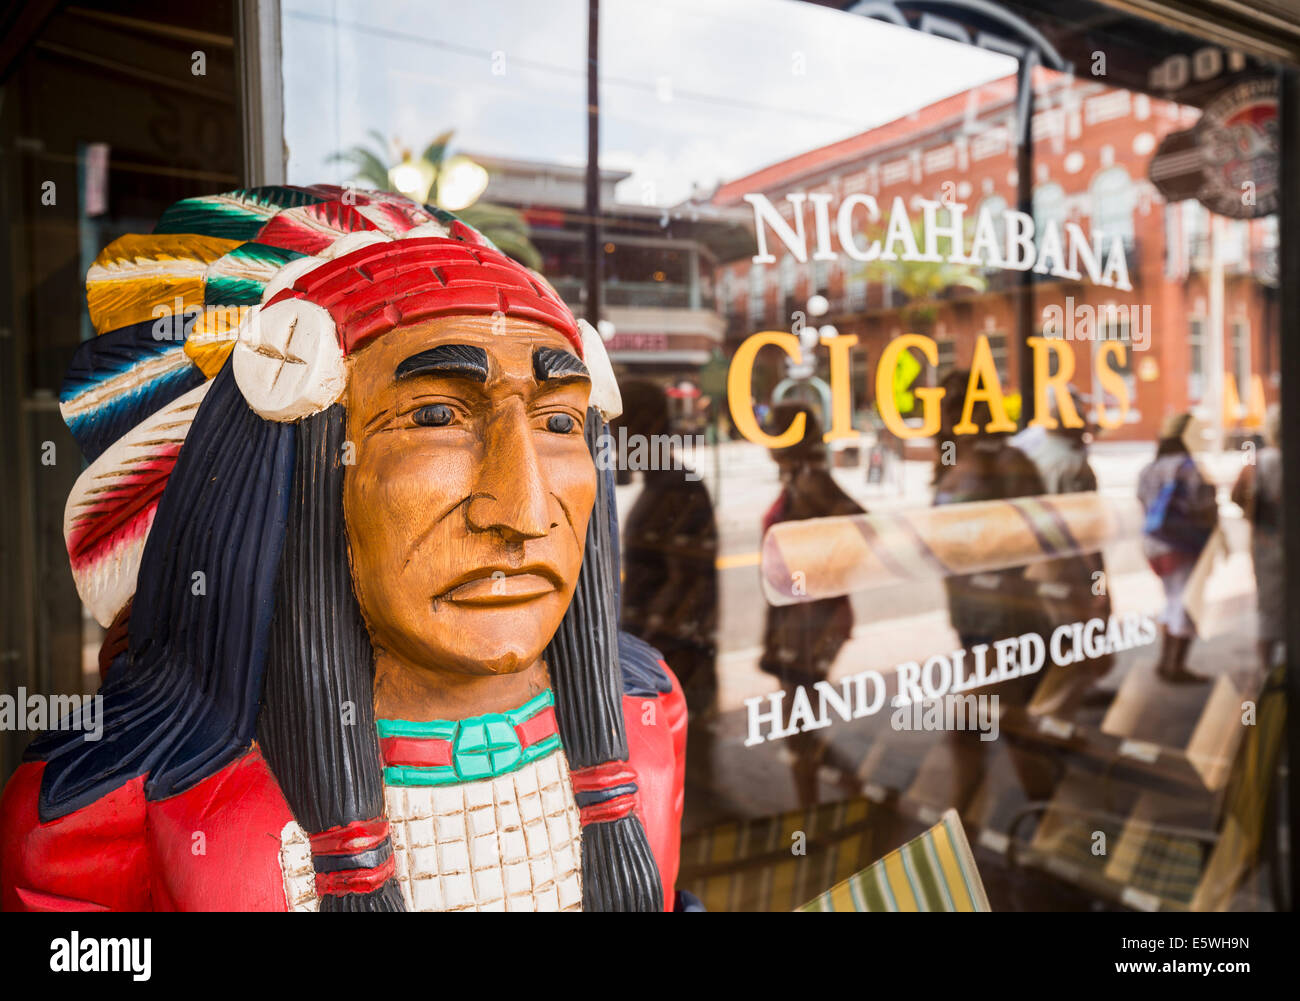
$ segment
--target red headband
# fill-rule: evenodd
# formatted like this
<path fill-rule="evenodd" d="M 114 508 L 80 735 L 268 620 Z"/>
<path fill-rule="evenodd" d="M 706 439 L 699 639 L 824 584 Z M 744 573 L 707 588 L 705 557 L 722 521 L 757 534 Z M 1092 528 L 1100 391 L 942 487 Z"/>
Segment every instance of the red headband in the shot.
<path fill-rule="evenodd" d="M 266 307 L 290 299 L 305 299 L 326 309 L 334 320 L 344 355 L 397 326 L 448 314 L 492 315 L 500 313 L 549 325 L 564 335 L 581 357 L 581 337 L 573 313 L 546 283 L 523 266 L 495 250 L 453 238 L 428 237 L 396 240 L 365 246 L 314 269 L 267 301 Z"/>

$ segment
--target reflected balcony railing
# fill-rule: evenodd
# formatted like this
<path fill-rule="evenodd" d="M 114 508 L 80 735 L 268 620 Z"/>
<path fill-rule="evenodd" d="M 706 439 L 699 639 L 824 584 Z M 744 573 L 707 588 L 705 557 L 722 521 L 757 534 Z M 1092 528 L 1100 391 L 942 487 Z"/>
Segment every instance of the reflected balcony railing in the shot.
<path fill-rule="evenodd" d="M 690 285 L 665 282 L 635 282 L 607 281 L 602 284 L 603 304 L 608 307 L 676 308 L 692 308 Z M 573 308 L 586 303 L 586 284 L 582 279 L 561 277 L 551 280 L 558 294 Z M 695 308 L 712 309 L 714 305 L 713 296 L 700 288 Z"/>
<path fill-rule="evenodd" d="M 603 284 L 603 293 L 606 305 L 611 306 L 673 308 L 690 308 L 691 291 L 688 285 L 663 282 L 622 282 L 610 281 Z"/>

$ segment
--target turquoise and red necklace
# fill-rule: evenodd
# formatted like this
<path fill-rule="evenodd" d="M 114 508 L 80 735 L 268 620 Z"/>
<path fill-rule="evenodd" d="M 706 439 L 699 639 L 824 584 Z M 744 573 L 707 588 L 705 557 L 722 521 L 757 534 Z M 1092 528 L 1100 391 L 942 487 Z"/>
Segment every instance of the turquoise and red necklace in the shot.
<path fill-rule="evenodd" d="M 458 721 L 436 720 L 427 722 L 387 719 L 376 721 L 386 784 L 400 786 L 440 786 L 495 778 L 517 770 L 561 748 L 552 692 L 549 688 L 513 711 L 487 714 Z"/>

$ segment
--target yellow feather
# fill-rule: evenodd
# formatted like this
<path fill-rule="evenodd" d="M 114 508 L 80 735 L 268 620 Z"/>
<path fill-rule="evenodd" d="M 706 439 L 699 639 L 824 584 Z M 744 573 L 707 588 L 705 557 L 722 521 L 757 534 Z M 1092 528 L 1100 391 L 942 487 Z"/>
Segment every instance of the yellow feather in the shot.
<path fill-rule="evenodd" d="M 207 378 L 211 379 L 217 374 L 225 363 L 236 343 L 235 338 L 221 342 L 215 342 L 193 345 L 188 340 L 183 349 Z"/>
<path fill-rule="evenodd" d="M 91 270 L 101 269 L 108 271 L 119 269 L 125 271 L 154 262 L 175 261 L 201 262 L 204 267 L 240 246 L 247 241 L 223 239 L 196 234 L 128 234 L 112 242 L 98 255 Z"/>
<path fill-rule="evenodd" d="M 184 351 L 208 378 L 213 378 L 224 364 L 234 345 L 240 323 L 251 308 L 247 306 L 207 308 L 196 320 L 184 345 Z"/>
<path fill-rule="evenodd" d="M 114 241 L 100 253 L 87 275 L 87 301 L 92 322 L 99 333 L 202 306 L 204 301 L 204 276 L 209 265 L 245 242 L 190 234 L 167 234 L 149 235 L 131 234 Z"/>

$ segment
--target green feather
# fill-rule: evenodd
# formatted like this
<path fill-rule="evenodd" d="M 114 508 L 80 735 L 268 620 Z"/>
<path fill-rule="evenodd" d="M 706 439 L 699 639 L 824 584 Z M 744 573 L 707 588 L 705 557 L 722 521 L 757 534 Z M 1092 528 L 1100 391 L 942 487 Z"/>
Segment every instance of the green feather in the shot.
<path fill-rule="evenodd" d="M 185 199 L 174 204 L 165 211 L 154 229 L 155 233 L 192 233 L 228 239 L 252 239 L 270 219 L 282 209 L 317 203 L 325 200 L 308 192 L 284 186 L 266 186 L 253 189 L 239 189 L 222 194 Z"/>

